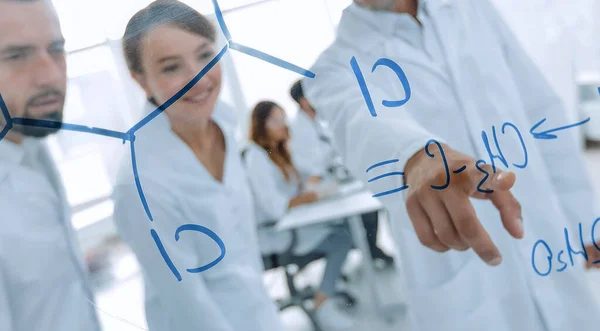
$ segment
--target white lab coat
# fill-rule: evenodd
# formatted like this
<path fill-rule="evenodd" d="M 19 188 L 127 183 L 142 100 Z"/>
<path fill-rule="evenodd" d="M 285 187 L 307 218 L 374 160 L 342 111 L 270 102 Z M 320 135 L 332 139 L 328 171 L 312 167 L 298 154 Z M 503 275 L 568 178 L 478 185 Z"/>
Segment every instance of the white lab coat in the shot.
<path fill-rule="evenodd" d="M 287 212 L 290 199 L 299 194 L 299 179 L 294 177 L 288 183 L 285 179 L 279 168 L 272 162 L 264 149 L 254 143 L 249 143 L 245 156 L 245 163 L 250 184 L 254 196 L 256 216 L 259 225 L 266 222 L 280 220 Z M 333 232 L 332 228 L 327 225 L 318 224 L 297 229 L 297 241 L 293 252 L 300 255 L 307 254 L 313 250 Z M 290 247 L 292 240 L 291 232 L 287 231 L 283 232 L 272 229 L 259 229 L 259 243 L 263 254 L 283 253 Z"/>
<path fill-rule="evenodd" d="M 298 110 L 296 117 L 290 126 L 291 135 L 290 150 L 295 165 L 304 180 L 312 176 L 326 176 L 328 168 L 332 163 L 332 161 L 335 156 L 335 151 L 332 140 L 329 133 L 318 121 L 313 121 L 303 110 Z M 328 139 L 331 143 L 326 142 L 322 139 Z"/>
<path fill-rule="evenodd" d="M 0 228 L 0 330 L 11 331 L 100 330 L 93 303 L 93 293 L 87 277 L 87 269 L 84 264 L 71 222 L 70 206 L 67 201 L 61 179 L 45 146 L 42 142 L 27 138 L 23 145 L 17 145 L 5 139 L 0 142 L 0 205 L 2 224 Z"/>
<path fill-rule="evenodd" d="M 145 282 L 146 316 L 150 331 L 185 330 L 253 331 L 282 330 L 277 310 L 263 283 L 263 266 L 258 247 L 252 199 L 234 136 L 234 126 L 231 109 L 218 102 L 212 117 L 224 133 L 226 144 L 224 179 L 222 183 L 215 180 L 198 160 L 189 147 L 172 131 L 166 114 L 161 114 L 136 133 L 135 148 L 139 178 L 153 218 L 152 223 L 145 213 L 133 178 L 130 158 L 124 160 L 115 192 L 115 219 L 119 233 L 133 250 L 141 265 Z M 225 245 L 226 253 L 223 259 L 213 267 L 200 273 L 191 273 L 185 270 L 201 267 L 215 260 L 221 253 L 217 243 L 202 233 L 182 232 L 180 240 L 175 240 L 176 229 L 185 224 L 193 224 L 205 227 L 217 234 Z M 151 235 L 151 229 L 155 230 L 182 280 L 178 280 L 163 259 Z M 148 105 L 147 113 L 154 108 Z"/>
<path fill-rule="evenodd" d="M 564 227 L 568 229 L 574 250 L 581 250 L 577 224 L 582 222 L 585 239 L 590 238 L 591 226 L 598 215 L 594 193 L 574 137 L 567 131 L 559 132 L 556 140 L 535 140 L 528 130 L 543 117 L 548 119 L 542 128 L 554 128 L 568 124 L 559 99 L 521 48 L 488 0 L 421 1 L 418 15 L 424 26 L 423 31 L 410 15 L 371 11 L 353 4 L 343 12 L 336 40 L 319 58 L 313 68 L 317 78 L 304 80 L 305 96 L 330 123 L 345 164 L 364 181 L 386 172 L 403 170 L 407 159 L 423 148 L 429 139 L 436 138 L 458 150 L 491 163 L 482 140 L 482 130 L 486 131 L 495 152 L 491 129 L 494 124 L 505 157 L 517 175 L 517 182 L 512 191 L 523 207 L 525 237 L 522 241 L 512 238 L 503 227 L 497 211 L 489 201 L 472 200 L 477 215 L 502 253 L 503 261 L 499 267 L 490 267 L 484 264 L 473 251 L 437 253 L 420 244 L 406 212 L 402 194 L 388 195 L 380 198 L 390 212 L 395 240 L 399 250 L 402 280 L 410 308 L 410 320 L 415 331 L 452 330 L 574 330 L 597 326 L 592 317 L 600 312 L 588 286 L 581 263 L 584 257 L 573 254 L 573 259 L 579 263 L 559 273 L 556 257 L 559 250 L 566 250 Z M 409 101 L 400 108 L 384 108 L 380 100 L 400 100 L 405 97 L 401 83 L 392 70 L 381 66 L 371 74 L 372 65 L 382 56 L 391 59 L 401 66 L 410 82 L 412 95 Z M 547 277 L 537 276 L 532 267 L 532 250 L 535 242 L 544 239 L 553 250 L 553 272 Z M 378 117 L 371 117 L 350 64 L 351 57 L 356 57 L 372 96 Z M 527 148 L 529 160 L 527 168 L 519 169 L 511 165 L 523 163 L 523 152 L 516 134 L 509 128 L 502 134 L 501 127 L 506 120 L 519 128 Z M 376 193 L 403 186 L 403 177 L 393 176 L 367 184 Z M 548 268 L 547 253 L 539 248 L 535 259 L 538 268 L 544 271 Z M 400 160 L 367 173 L 366 169 L 378 162 L 392 159 Z M 442 162 L 438 154 L 431 162 Z M 562 261 L 570 261 L 566 252 Z"/>

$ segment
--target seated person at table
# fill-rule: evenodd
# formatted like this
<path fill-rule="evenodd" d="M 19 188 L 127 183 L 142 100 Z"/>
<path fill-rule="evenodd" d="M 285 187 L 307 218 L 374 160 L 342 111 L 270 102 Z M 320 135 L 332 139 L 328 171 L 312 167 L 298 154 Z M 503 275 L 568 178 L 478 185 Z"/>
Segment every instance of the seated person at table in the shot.
<path fill-rule="evenodd" d="M 301 80 L 297 80 L 292 86 L 289 93 L 299 106 L 299 110 L 295 119 L 290 126 L 291 134 L 291 149 L 292 159 L 302 178 L 310 178 L 312 182 L 316 182 L 320 178 L 325 178 L 330 176 L 330 169 L 338 155 L 332 140 L 331 134 L 323 124 L 318 120 L 316 111 L 304 96 Z M 367 235 L 367 240 L 369 244 L 369 248 L 373 260 L 379 260 L 388 265 L 392 263 L 393 259 L 377 246 L 378 220 L 378 211 L 361 215 Z"/>
<path fill-rule="evenodd" d="M 251 117 L 250 143 L 245 155 L 245 160 L 251 188 L 254 194 L 257 218 L 258 222 L 275 221 L 281 219 L 289 208 L 313 202 L 319 199 L 319 194 L 312 191 L 303 191 L 303 186 L 298 172 L 292 161 L 287 147 L 289 136 L 284 110 L 273 102 L 263 101 L 254 106 Z M 314 301 L 317 319 L 325 330 L 338 330 L 352 326 L 352 320 L 336 309 L 335 304 L 329 299 L 335 292 L 335 285 L 341 274 L 341 270 L 347 254 L 353 245 L 351 238 L 345 226 L 319 224 L 305 227 L 297 230 L 297 243 L 293 253 L 301 256 L 314 252 L 324 254 L 327 260 L 323 278 Z M 279 232 L 272 229 L 260 229 L 259 234 L 259 243 L 263 254 L 283 253 L 291 244 L 292 236 L 290 232 Z"/>

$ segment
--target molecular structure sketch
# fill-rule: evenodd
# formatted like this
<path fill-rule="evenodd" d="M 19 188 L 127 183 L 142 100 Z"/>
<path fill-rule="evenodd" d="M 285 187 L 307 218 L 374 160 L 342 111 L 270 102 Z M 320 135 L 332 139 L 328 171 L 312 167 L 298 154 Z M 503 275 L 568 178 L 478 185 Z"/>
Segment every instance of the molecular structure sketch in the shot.
<path fill-rule="evenodd" d="M 129 142 L 131 155 L 133 176 L 142 205 L 149 220 L 153 222 L 152 214 L 146 200 L 138 174 L 135 152 L 135 133 L 167 109 L 182 97 L 214 67 L 228 51 L 232 49 L 294 72 L 309 78 L 314 78 L 315 74 L 308 70 L 299 67 L 293 64 L 250 47 L 234 42 L 225 22 L 217 0 L 212 0 L 213 7 L 220 28 L 226 39 L 226 44 L 220 51 L 198 74 L 174 95 L 138 122 L 126 132 L 121 132 L 100 128 L 54 121 L 12 117 L 0 93 L 0 108 L 5 119 L 6 125 L 0 132 L 0 142 L 14 125 L 50 128 L 87 133 L 120 139 L 125 143 Z M 205 227 L 194 224 L 186 224 L 181 226 L 176 230 L 175 239 L 179 240 L 180 233 L 184 231 L 195 231 L 207 235 L 219 245 L 221 253 L 215 260 L 203 266 L 193 269 L 186 269 L 191 273 L 198 273 L 206 270 L 214 266 L 224 258 L 226 250 L 223 242 L 216 233 Z M 178 280 L 182 281 L 181 275 L 169 257 L 163 246 L 157 233 L 151 228 L 151 235 L 167 265 Z"/>

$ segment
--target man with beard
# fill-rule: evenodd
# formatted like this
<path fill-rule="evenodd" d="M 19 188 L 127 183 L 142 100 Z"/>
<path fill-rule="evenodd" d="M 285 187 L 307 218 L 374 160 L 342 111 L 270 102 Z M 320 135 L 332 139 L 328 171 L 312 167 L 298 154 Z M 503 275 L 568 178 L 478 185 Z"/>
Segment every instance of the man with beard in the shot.
<path fill-rule="evenodd" d="M 60 125 L 52 129 L 18 125 L 20 119 L 61 121 L 66 89 L 66 64 L 63 38 L 57 15 L 50 1 L 0 0 L 0 89 L 2 113 L 0 121 L 0 210 L 2 214 L 0 232 L 0 330 L 11 331 L 101 330 L 91 301 L 93 294 L 89 285 L 86 272 L 70 221 L 70 214 L 60 177 L 42 138 L 57 131 Z"/>

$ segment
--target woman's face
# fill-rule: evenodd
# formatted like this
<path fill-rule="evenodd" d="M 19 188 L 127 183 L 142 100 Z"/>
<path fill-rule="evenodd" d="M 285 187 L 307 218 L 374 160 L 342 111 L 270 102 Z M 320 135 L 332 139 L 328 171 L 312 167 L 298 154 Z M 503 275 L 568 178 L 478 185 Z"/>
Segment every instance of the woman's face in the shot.
<path fill-rule="evenodd" d="M 266 130 L 270 141 L 278 143 L 287 140 L 289 137 L 289 133 L 286 120 L 285 112 L 281 108 L 275 107 L 269 116 L 266 121 Z"/>
<path fill-rule="evenodd" d="M 147 95 L 154 98 L 158 104 L 162 104 L 178 92 L 210 62 L 215 56 L 214 44 L 210 39 L 184 30 L 174 25 L 161 25 L 149 31 L 142 42 L 140 51 L 143 74 L 134 74 L 134 77 L 144 89 Z M 218 63 L 207 73 L 184 95 L 167 110 L 170 120 L 190 122 L 209 119 L 217 101 L 221 86 L 221 70 Z"/>

